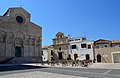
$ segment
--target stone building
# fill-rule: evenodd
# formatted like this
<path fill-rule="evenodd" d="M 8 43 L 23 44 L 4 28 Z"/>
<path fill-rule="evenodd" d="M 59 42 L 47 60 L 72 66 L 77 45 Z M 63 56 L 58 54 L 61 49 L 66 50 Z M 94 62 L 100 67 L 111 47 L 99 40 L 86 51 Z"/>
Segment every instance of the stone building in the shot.
<path fill-rule="evenodd" d="M 43 55 L 41 56 L 45 57 L 43 59 L 46 57 L 48 60 L 48 62 L 50 62 L 54 60 L 54 61 L 59 60 L 66 60 L 68 57 L 68 52 L 69 54 L 68 50 L 69 52 L 68 47 L 68 37 L 63 35 L 65 34 L 61 32 L 59 32 L 55 35 L 57 36 L 53 39 L 51 40 L 53 40 L 53 44 L 48 46 L 44 46 L 42 49 Z M 45 55 L 46 53 L 47 55 L 48 56 Z M 43 61 L 45 61 L 44 59 Z"/>
<path fill-rule="evenodd" d="M 112 41 L 100 39 L 94 42 L 95 47 L 94 48 L 95 58 L 97 63 L 120 63 L 120 40 L 114 40 Z"/>
<path fill-rule="evenodd" d="M 93 61 L 94 59 L 93 51 L 93 47 L 94 41 L 90 40 L 92 41 L 85 40 L 87 39 L 84 37 L 79 37 L 77 38 L 71 38 L 69 41 L 69 54 L 70 54 L 72 59 L 75 60 L 79 60 L 77 59 L 82 60 L 86 60 L 91 61 L 89 60 Z"/>
<path fill-rule="evenodd" d="M 53 42 L 53 46 L 52 44 L 53 48 L 54 55 L 53 56 L 53 60 L 60 60 L 67 59 L 68 55 L 68 37 L 63 34 L 65 33 L 59 32 L 55 35 L 57 36 L 53 39 L 52 38 Z"/>
<path fill-rule="evenodd" d="M 9 8 L 2 17 L 1 15 L 0 18 L 0 62 L 3 63 L 17 63 L 36 62 L 41 61 L 41 49 L 42 43 L 41 45 L 42 41 L 42 28 L 39 26 L 30 21 L 31 15 L 30 13 L 29 13 L 21 7 L 17 7 L 15 8 Z"/>

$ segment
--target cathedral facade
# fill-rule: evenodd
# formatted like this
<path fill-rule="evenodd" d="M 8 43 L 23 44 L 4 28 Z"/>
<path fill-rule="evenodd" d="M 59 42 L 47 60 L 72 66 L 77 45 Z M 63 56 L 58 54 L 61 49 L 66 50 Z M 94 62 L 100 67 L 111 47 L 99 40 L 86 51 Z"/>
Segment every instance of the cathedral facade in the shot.
<path fill-rule="evenodd" d="M 40 62 L 42 59 L 41 54 L 42 38 L 42 27 L 39 26 L 30 21 L 31 14 L 29 13 L 21 7 L 18 7 L 14 8 L 9 8 L 2 17 L 1 15 L 0 18 L 0 63 L 18 63 L 35 62 Z"/>

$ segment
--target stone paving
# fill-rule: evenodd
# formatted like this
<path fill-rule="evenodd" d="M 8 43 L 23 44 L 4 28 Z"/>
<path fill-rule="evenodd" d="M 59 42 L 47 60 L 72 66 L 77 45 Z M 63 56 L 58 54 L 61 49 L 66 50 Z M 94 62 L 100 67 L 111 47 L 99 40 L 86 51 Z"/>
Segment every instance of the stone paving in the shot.
<path fill-rule="evenodd" d="M 88 78 L 86 77 L 82 77 L 74 76 L 64 75 L 51 73 L 43 72 L 36 71 L 32 72 L 28 72 L 24 73 L 14 74 L 8 75 L 0 76 L 0 78 Z"/>
<path fill-rule="evenodd" d="M 96 68 L 109 69 L 120 69 L 120 63 L 95 63 L 87 67 L 92 68 Z"/>
<path fill-rule="evenodd" d="M 32 71 L 34 72 L 29 72 L 21 73 L 17 74 L 19 73 L 13 74 L 12 74 L 0 76 L 0 78 L 87 78 L 85 77 L 72 76 L 68 75 L 58 74 L 45 72 L 37 71 Z M 94 63 L 96 64 L 92 64 L 87 67 L 75 66 L 77 67 L 73 66 L 75 67 L 70 66 L 66 66 L 58 65 L 53 66 L 45 64 L 44 65 L 38 64 L 26 64 L 26 65 L 41 66 L 56 67 L 60 67 L 67 68 L 65 67 L 72 68 L 92 68 L 107 69 L 120 69 L 120 63 L 112 64 L 114 63 Z M 0 66 L 2 66 L 1 64 Z"/>
<path fill-rule="evenodd" d="M 88 67 L 76 66 L 71 67 L 73 66 L 72 65 L 68 66 L 56 65 L 56 64 L 53 66 L 46 64 L 43 65 L 39 64 L 26 64 L 29 65 L 38 66 L 42 66 L 55 67 L 65 67 L 76 68 L 93 68 L 106 69 L 120 69 L 120 63 L 96 63 L 88 65 Z"/>

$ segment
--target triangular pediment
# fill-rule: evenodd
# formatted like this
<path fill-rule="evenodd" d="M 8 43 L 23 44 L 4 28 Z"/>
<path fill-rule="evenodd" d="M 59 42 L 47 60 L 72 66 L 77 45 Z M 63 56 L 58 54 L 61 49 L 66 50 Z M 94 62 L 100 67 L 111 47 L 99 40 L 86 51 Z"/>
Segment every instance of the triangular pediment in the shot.
<path fill-rule="evenodd" d="M 29 13 L 21 7 L 15 7 L 13 8 L 9 8 L 5 13 L 3 16 L 10 16 L 14 11 L 14 13 L 23 12 L 23 14 L 28 15 L 26 16 L 30 17 L 30 13 Z"/>

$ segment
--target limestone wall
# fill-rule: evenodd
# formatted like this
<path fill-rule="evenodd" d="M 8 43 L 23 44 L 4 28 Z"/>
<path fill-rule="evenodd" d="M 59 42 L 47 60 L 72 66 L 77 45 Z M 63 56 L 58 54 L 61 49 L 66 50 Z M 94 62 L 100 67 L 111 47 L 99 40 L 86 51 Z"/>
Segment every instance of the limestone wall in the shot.
<path fill-rule="evenodd" d="M 101 56 L 101 62 L 104 63 L 112 63 L 112 52 L 119 52 L 120 51 L 120 47 L 111 47 L 107 48 L 101 48 L 95 49 L 95 58 L 97 63 L 97 55 L 100 54 Z"/>

